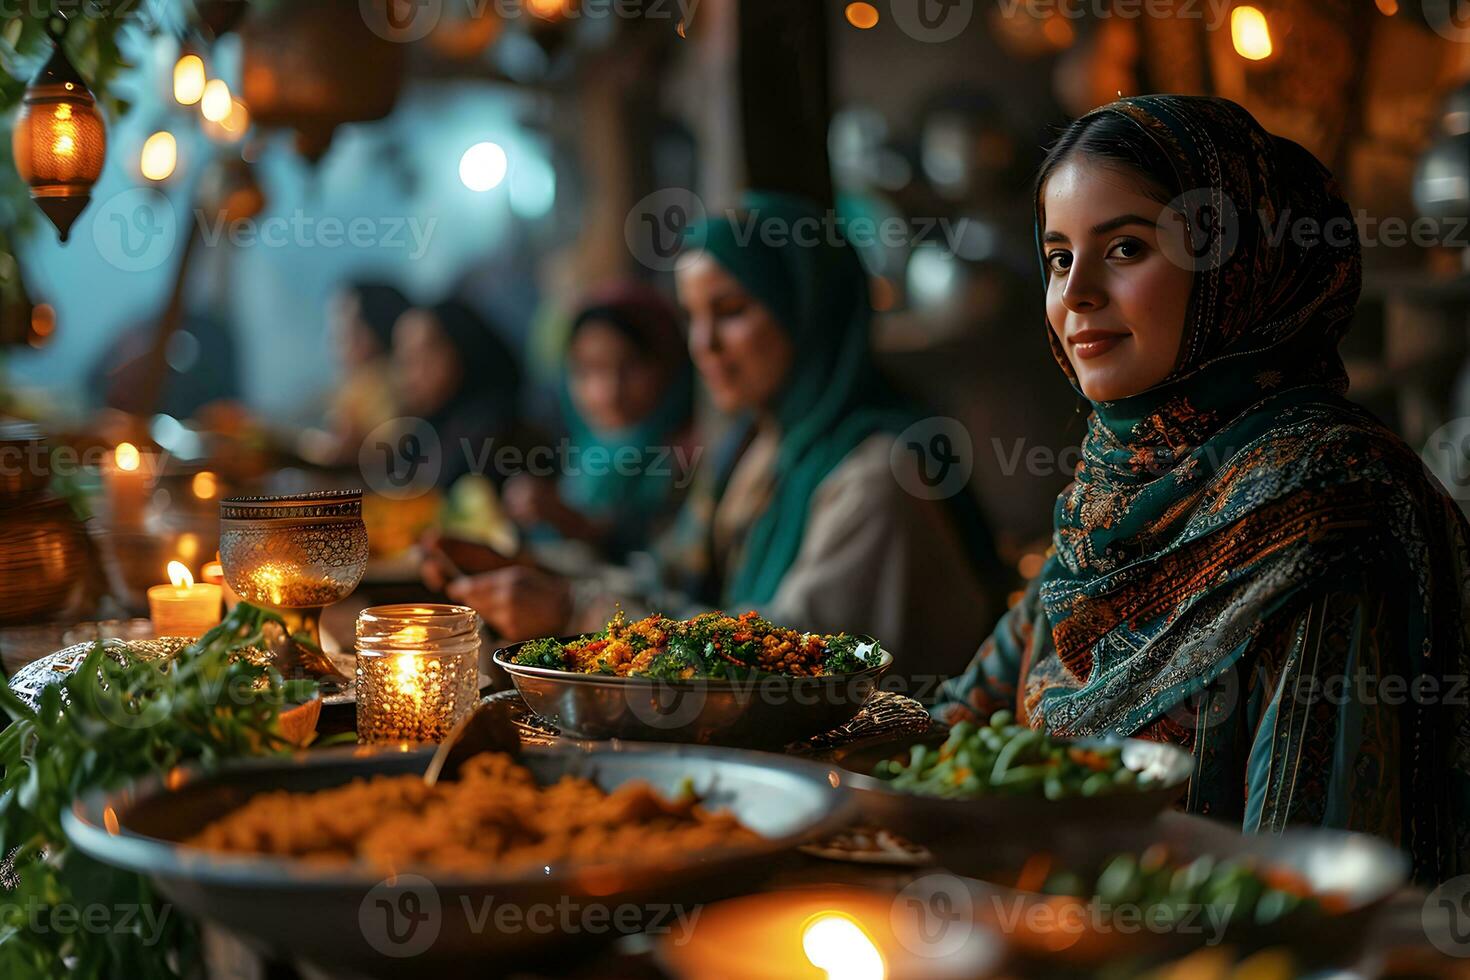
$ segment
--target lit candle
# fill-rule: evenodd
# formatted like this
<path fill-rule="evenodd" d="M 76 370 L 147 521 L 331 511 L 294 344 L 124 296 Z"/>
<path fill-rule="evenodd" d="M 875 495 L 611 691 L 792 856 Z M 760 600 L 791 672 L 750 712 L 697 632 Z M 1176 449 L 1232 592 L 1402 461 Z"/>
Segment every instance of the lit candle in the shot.
<path fill-rule="evenodd" d="M 113 525 L 117 527 L 136 527 L 141 524 L 144 510 L 150 491 L 150 475 L 145 471 L 143 455 L 133 443 L 123 442 L 118 444 L 111 456 L 105 459 L 103 477 Z"/>
<path fill-rule="evenodd" d="M 219 623 L 221 618 L 222 587 L 208 583 L 195 583 L 188 567 L 178 561 L 171 561 L 167 567 L 171 584 L 151 587 L 147 594 L 155 635 L 197 638 Z"/>
<path fill-rule="evenodd" d="M 478 700 L 478 624 L 474 611 L 465 607 L 404 605 L 369 608 L 359 615 L 357 634 L 356 700 L 358 737 L 361 742 L 398 741 L 438 742 L 473 709 Z"/>
<path fill-rule="evenodd" d="M 984 925 L 977 903 L 957 878 L 951 887 L 910 886 L 899 894 L 840 885 L 762 893 L 708 905 L 686 937 L 661 943 L 660 956 L 672 977 L 691 978 L 717 975 L 730 980 L 787 980 L 793 978 L 860 980 L 898 980 L 910 977 L 977 977 L 993 975 L 1005 952 L 996 934 Z"/>

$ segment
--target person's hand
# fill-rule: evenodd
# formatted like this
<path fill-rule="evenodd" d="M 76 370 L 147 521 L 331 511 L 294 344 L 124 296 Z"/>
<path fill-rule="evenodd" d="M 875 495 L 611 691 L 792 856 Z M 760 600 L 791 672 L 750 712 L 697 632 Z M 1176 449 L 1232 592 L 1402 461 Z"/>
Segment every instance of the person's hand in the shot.
<path fill-rule="evenodd" d="M 508 567 L 516 563 L 516 559 L 508 557 L 483 544 L 445 536 L 436 530 L 429 530 L 420 539 L 420 548 L 423 554 L 420 571 L 425 585 L 435 591 L 443 591 L 448 583 L 458 578 Z"/>
<path fill-rule="evenodd" d="M 502 501 L 506 511 L 514 521 L 524 527 L 542 523 L 557 525 L 567 509 L 558 495 L 556 484 L 550 480 L 525 474 L 517 474 L 506 481 L 502 491 Z"/>
<path fill-rule="evenodd" d="M 564 634 L 572 614 L 572 598 L 570 584 L 565 578 L 532 566 L 515 566 L 495 571 L 454 579 L 444 589 L 449 598 L 475 609 L 490 628 L 506 640 L 513 641 Z"/>

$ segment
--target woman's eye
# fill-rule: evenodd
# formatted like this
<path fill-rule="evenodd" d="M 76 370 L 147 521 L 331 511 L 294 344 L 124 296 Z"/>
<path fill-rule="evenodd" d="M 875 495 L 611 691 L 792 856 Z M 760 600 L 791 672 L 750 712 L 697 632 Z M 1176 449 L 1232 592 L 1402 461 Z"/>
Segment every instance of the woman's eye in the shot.
<path fill-rule="evenodd" d="M 1070 252 L 1057 250 L 1052 252 L 1047 255 L 1047 263 L 1050 270 L 1053 274 L 1059 274 L 1063 273 L 1069 269 L 1072 263 L 1072 256 Z"/>
<path fill-rule="evenodd" d="M 1141 257 L 1146 249 L 1144 243 L 1136 239 L 1125 239 L 1116 243 L 1110 251 L 1110 256 L 1126 259 L 1133 259 Z"/>

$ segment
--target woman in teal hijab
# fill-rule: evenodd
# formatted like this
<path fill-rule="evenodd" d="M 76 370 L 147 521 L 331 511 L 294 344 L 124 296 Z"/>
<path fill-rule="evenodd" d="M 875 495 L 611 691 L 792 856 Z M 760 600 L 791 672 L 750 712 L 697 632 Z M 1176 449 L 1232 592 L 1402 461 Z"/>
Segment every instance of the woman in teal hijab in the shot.
<path fill-rule="evenodd" d="M 1470 527 L 1412 450 L 1363 410 L 1344 398 L 1348 378 L 1337 349 L 1358 301 L 1362 263 L 1352 214 L 1332 176 L 1301 145 L 1265 132 L 1241 106 L 1218 98 L 1150 96 L 1112 102 L 1073 123 L 1049 155 L 1036 185 L 1037 230 L 1047 294 L 1047 335 L 1062 371 L 1092 406 L 1075 480 L 1056 501 L 1053 547 L 1038 577 L 981 648 L 969 670 L 947 684 L 936 714 L 950 722 L 1008 708 L 1033 727 L 1068 736 L 1117 734 L 1171 741 L 1192 750 L 1196 764 L 1186 800 L 1188 809 L 1267 833 L 1298 823 L 1378 833 L 1406 850 L 1421 881 L 1438 881 L 1470 871 L 1470 717 L 1467 707 L 1466 607 Z"/>
<path fill-rule="evenodd" d="M 780 624 L 813 631 L 866 633 L 877 637 L 899 657 L 900 671 L 943 675 L 961 667 L 970 652 L 965 630 L 989 628 L 998 612 L 1001 574 L 989 531 L 963 478 L 937 490 L 922 483 L 918 454 L 932 443 L 925 415 L 891 389 L 873 364 L 868 280 L 854 249 L 839 235 L 833 214 L 796 198 L 766 194 L 747 196 L 741 207 L 693 228 L 676 278 L 680 300 L 687 314 L 689 351 L 712 404 L 736 423 L 722 449 L 701 465 L 675 526 L 656 550 L 660 574 L 632 595 L 578 593 L 541 570 L 522 567 L 449 584 L 450 595 L 479 609 L 488 622 L 507 637 L 541 636 L 597 626 L 617 597 L 623 607 L 683 616 L 708 607 L 737 612 L 753 608 Z"/>
<path fill-rule="evenodd" d="M 738 211 L 704 222 L 690 231 L 686 255 L 709 257 L 764 307 L 791 347 L 787 357 L 771 356 L 772 364 L 788 364 L 776 390 L 770 392 L 759 383 L 730 386 L 730 352 L 700 339 L 697 327 L 691 330 L 691 351 L 718 404 L 740 417 L 737 429 L 708 489 L 716 502 L 727 490 L 740 453 L 764 419 L 781 433 L 775 467 L 779 474 L 770 501 L 745 535 L 742 558 L 730 574 L 688 583 L 694 593 L 709 603 L 760 604 L 773 599 L 802 544 L 812 498 L 821 482 L 861 444 L 879 432 L 896 436 L 925 416 L 893 389 L 878 371 L 871 354 L 871 308 L 866 274 L 855 250 L 836 234 L 829 214 L 800 199 L 777 194 L 751 194 Z M 945 501 L 953 531 L 980 581 L 989 589 L 999 584 L 998 563 L 989 529 L 972 494 L 964 487 Z M 703 297 L 708 287 L 687 265 L 681 277 L 681 293 Z M 695 555 L 710 542 L 698 526 L 687 546 Z M 718 572 L 718 564 L 699 556 L 689 563 L 690 568 Z M 776 347 L 774 337 L 753 342 Z"/>
<path fill-rule="evenodd" d="M 540 475 L 517 476 L 506 483 L 505 500 L 508 513 L 523 526 L 548 528 L 563 537 L 587 542 L 615 561 L 647 546 L 665 518 L 670 517 L 688 483 L 695 453 L 692 439 L 693 371 L 684 342 L 678 311 L 656 288 L 629 281 L 598 289 L 585 298 L 569 329 L 560 399 L 568 438 L 563 471 L 555 481 Z"/>

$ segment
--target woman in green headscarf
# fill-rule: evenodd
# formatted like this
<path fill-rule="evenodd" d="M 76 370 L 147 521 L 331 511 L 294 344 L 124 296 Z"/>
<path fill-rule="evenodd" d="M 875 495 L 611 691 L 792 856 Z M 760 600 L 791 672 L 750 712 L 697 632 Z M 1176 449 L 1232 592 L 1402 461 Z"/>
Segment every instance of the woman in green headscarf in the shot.
<path fill-rule="evenodd" d="M 1358 300 L 1362 264 L 1352 214 L 1329 173 L 1302 146 L 1264 131 L 1241 106 L 1217 98 L 1150 96 L 1117 101 L 1078 120 L 1061 136 L 1037 182 L 1038 241 L 1047 289 L 1048 336 L 1060 367 L 1092 407 L 1075 481 L 1056 501 L 1053 549 L 1039 574 L 934 711 L 948 722 L 1010 708 L 1030 726 L 1066 736 L 1116 733 L 1176 742 L 1195 754 L 1187 808 L 1264 832 L 1303 822 L 1381 834 L 1409 851 L 1418 878 L 1431 882 L 1470 871 L 1470 736 L 1466 692 L 1467 525 L 1456 507 L 1403 442 L 1343 396 L 1348 380 L 1337 349 Z"/>
<path fill-rule="evenodd" d="M 661 292 L 646 284 L 627 282 L 602 287 L 587 295 L 572 321 L 566 346 L 561 406 L 568 437 L 563 469 L 555 480 L 540 474 L 520 474 L 508 480 L 503 491 L 507 511 L 520 525 L 534 529 L 548 527 L 564 538 L 588 542 L 614 561 L 644 547 L 671 515 L 688 483 L 689 462 L 693 457 L 693 374 L 677 309 Z"/>
<path fill-rule="evenodd" d="M 871 311 L 866 277 L 854 249 L 841 238 L 831 214 L 800 200 L 778 195 L 751 195 L 741 208 L 694 228 L 678 277 L 679 297 L 688 314 L 690 355 L 715 406 L 739 420 L 726 447 L 700 467 L 690 498 L 660 548 L 661 582 L 647 583 L 640 601 L 622 595 L 621 603 L 678 615 L 716 606 L 733 612 L 755 607 L 774 621 L 802 629 L 871 633 L 893 649 L 907 672 L 948 672 L 965 662 L 965 629 L 989 627 L 996 613 L 1000 573 L 989 532 L 963 478 L 942 480 L 953 460 L 924 458 L 931 446 L 952 446 L 934 438 L 928 422 L 889 387 L 873 365 L 870 344 Z M 565 582 L 537 569 L 523 567 L 449 583 L 449 594 L 478 608 L 490 624 L 509 637 L 547 635 L 593 624 L 612 609 L 606 593 L 574 596 Z"/>

